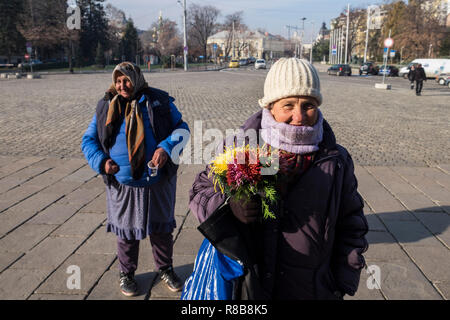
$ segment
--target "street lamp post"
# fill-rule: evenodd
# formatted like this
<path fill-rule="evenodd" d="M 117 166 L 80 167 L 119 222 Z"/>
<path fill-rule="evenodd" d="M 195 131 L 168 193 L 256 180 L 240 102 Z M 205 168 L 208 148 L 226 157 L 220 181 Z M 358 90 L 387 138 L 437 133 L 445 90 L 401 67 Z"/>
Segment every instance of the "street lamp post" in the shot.
<path fill-rule="evenodd" d="M 299 56 L 300 60 L 302 58 L 303 50 L 303 45 L 304 29 L 304 23 L 307 18 L 305 17 L 304 17 L 300 20 L 302 20 L 302 31 L 301 38 L 300 49 Z"/>
<path fill-rule="evenodd" d="M 371 7 L 369 6 L 367 10 L 367 21 L 366 36 L 365 43 L 364 60 L 364 64 L 367 60 L 368 42 L 369 38 L 370 26 L 370 13 Z"/>
<path fill-rule="evenodd" d="M 181 0 L 178 0 L 178 2 L 183 8 L 183 19 L 184 35 L 183 39 L 184 41 L 183 54 L 184 52 L 184 71 L 187 71 L 188 64 L 187 57 L 188 50 L 187 43 L 186 17 L 187 14 L 186 9 L 186 0 L 183 0 L 183 3 L 181 3 Z"/>
<path fill-rule="evenodd" d="M 314 21 L 310 22 L 312 23 L 311 41 L 310 59 L 310 63 L 312 64 L 313 50 L 313 46 L 314 30 Z"/>
<path fill-rule="evenodd" d="M 345 64 L 347 64 L 348 60 L 348 44 L 349 28 L 349 24 L 350 8 L 350 4 L 348 4 L 347 15 L 346 33 L 345 50 Z"/>

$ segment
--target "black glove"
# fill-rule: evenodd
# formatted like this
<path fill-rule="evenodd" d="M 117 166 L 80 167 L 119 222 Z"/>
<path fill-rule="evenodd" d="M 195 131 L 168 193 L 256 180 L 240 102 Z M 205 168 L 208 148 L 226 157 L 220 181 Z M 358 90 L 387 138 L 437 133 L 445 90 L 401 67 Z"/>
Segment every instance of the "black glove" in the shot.
<path fill-rule="evenodd" d="M 257 217 L 261 215 L 262 209 L 261 199 L 259 195 L 255 195 L 248 199 L 249 198 L 239 200 L 234 197 L 231 197 L 229 202 L 232 211 L 235 217 L 241 222 L 245 224 L 248 224 L 256 221 Z"/>

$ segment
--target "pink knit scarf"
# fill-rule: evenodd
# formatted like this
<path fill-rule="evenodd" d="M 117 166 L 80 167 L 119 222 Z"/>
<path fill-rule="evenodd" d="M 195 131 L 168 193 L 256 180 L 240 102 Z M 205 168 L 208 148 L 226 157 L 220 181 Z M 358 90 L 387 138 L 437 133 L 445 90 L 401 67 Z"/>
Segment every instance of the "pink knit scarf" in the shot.
<path fill-rule="evenodd" d="M 323 118 L 322 113 L 318 110 L 319 113 L 317 123 L 313 126 L 296 126 L 276 121 L 268 109 L 264 108 L 263 111 L 261 125 L 261 136 L 265 142 L 275 148 L 298 154 L 305 154 L 317 151 L 319 149 L 318 144 L 322 141 L 323 135 Z"/>

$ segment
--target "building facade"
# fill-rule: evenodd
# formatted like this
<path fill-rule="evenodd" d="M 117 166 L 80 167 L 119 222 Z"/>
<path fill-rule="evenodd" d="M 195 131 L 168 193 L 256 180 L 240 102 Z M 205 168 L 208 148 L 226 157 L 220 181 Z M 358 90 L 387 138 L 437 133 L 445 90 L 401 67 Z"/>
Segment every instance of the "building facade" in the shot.
<path fill-rule="evenodd" d="M 280 36 L 272 35 L 267 32 L 263 33 L 259 31 L 253 31 L 249 30 L 245 31 L 235 31 L 234 34 L 230 31 L 224 30 L 226 31 L 221 31 L 209 37 L 207 43 L 211 51 L 211 56 L 226 59 L 234 58 L 236 59 L 254 57 L 254 58 L 273 59 L 283 57 L 288 47 L 288 41 L 284 38 Z"/>

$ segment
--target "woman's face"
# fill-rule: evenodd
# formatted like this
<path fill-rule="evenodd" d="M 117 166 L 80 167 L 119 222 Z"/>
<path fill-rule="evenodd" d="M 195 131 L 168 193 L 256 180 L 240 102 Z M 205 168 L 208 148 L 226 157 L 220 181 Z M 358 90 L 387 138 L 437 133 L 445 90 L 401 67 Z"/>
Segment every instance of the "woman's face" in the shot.
<path fill-rule="evenodd" d="M 117 92 L 123 97 L 127 99 L 128 99 L 132 96 L 133 92 L 133 86 L 129 79 L 124 75 L 123 75 L 116 77 L 115 87 Z"/>
<path fill-rule="evenodd" d="M 277 122 L 281 122 L 292 125 L 299 126 L 312 126 L 316 123 L 318 116 L 318 102 L 314 98 L 306 96 L 296 96 L 280 99 L 273 103 L 270 110 L 274 118 Z"/>

